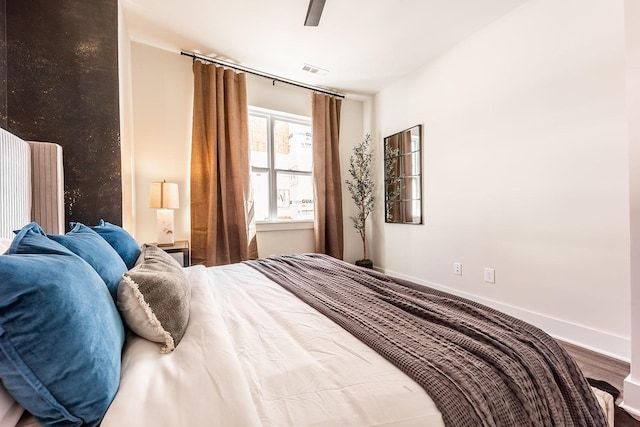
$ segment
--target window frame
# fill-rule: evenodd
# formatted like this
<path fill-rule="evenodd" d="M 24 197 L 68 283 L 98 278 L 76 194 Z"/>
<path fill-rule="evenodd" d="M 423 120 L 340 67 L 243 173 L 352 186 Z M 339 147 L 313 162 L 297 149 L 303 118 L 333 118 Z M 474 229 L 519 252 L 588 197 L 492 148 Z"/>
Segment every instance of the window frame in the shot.
<path fill-rule="evenodd" d="M 307 228 L 306 224 L 315 222 L 315 210 L 312 218 L 304 219 L 294 219 L 290 220 L 282 219 L 278 219 L 277 195 L 277 185 L 278 173 L 283 173 L 310 177 L 313 181 L 313 167 L 309 172 L 297 170 L 276 168 L 276 154 L 274 144 L 274 123 L 279 120 L 294 124 L 312 127 L 311 121 L 311 117 L 304 116 L 250 105 L 248 108 L 248 115 L 266 119 L 267 125 L 267 167 L 249 165 L 252 176 L 254 172 L 267 173 L 269 180 L 269 220 L 256 220 L 256 223 L 259 228 L 263 228 L 267 231 L 273 231 L 272 227 L 268 227 L 265 225 L 284 224 L 300 224 L 302 228 Z M 291 229 L 297 227 L 285 227 Z M 315 207 L 315 196 L 313 201 Z M 251 144 L 249 148 L 251 153 Z"/>

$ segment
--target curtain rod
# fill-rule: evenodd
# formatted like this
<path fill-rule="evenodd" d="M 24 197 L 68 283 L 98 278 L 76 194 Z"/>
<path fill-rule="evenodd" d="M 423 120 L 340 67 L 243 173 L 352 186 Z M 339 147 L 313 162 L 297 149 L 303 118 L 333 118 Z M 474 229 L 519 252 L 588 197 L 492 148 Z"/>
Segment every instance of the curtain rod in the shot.
<path fill-rule="evenodd" d="M 273 75 L 246 67 L 215 58 L 210 57 L 192 52 L 185 51 L 181 51 L 181 55 L 182 55 L 208 62 L 251 74 L 272 80 L 284 83 L 306 89 L 322 93 L 340 98 L 345 98 L 344 94 L 317 87 L 281 77 Z"/>

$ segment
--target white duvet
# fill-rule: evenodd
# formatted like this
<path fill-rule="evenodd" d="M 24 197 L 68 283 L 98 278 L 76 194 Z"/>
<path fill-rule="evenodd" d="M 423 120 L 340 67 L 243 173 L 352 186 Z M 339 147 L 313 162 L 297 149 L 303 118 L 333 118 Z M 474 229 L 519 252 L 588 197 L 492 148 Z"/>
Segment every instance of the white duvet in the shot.
<path fill-rule="evenodd" d="M 441 416 L 432 401 L 420 386 L 364 344 L 260 273 L 242 264 L 209 268 L 198 266 L 185 269 L 193 285 L 191 315 L 185 336 L 174 352 L 167 355 L 160 354 L 158 345 L 130 335 L 123 354 L 121 386 L 103 421 L 103 426 L 351 426 L 443 426 Z"/>

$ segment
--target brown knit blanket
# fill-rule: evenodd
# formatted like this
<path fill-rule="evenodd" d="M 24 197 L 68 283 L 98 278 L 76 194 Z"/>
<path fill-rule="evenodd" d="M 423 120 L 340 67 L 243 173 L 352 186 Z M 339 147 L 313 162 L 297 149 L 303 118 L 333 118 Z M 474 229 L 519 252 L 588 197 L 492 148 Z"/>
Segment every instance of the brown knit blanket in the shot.
<path fill-rule="evenodd" d="M 385 357 L 423 387 L 433 400 L 443 416 L 445 425 L 453 427 L 504 426 L 522 427 L 527 426 L 606 426 L 607 422 L 587 382 L 571 357 L 550 336 L 529 324 L 472 301 L 401 280 L 393 279 L 371 270 L 362 269 L 324 255 L 307 254 L 276 257 L 246 262 L 331 319 Z"/>

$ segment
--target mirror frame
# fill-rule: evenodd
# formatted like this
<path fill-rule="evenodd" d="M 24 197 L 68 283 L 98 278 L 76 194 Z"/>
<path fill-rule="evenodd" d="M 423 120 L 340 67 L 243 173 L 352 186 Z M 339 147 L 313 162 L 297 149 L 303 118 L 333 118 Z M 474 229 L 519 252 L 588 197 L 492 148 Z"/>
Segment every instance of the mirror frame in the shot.
<path fill-rule="evenodd" d="M 422 125 L 420 124 L 384 138 L 384 177 L 385 199 L 385 223 L 411 224 L 419 225 L 423 223 L 422 190 Z"/>

